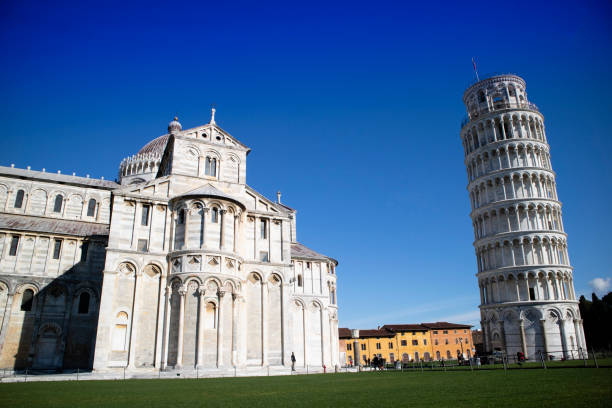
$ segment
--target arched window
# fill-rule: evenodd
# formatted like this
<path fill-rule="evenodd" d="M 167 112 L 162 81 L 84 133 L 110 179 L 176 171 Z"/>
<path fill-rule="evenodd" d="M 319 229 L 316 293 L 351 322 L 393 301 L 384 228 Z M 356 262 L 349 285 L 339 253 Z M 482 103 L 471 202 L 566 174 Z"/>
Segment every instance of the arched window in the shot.
<path fill-rule="evenodd" d="M 87 216 L 89 217 L 93 217 L 95 216 L 96 204 L 97 204 L 95 199 L 91 198 L 88 203 Z"/>
<path fill-rule="evenodd" d="M 439 360 L 441 359 L 440 351 L 436 351 L 436 359 Z"/>
<path fill-rule="evenodd" d="M 60 213 L 62 208 L 63 202 L 63 198 L 61 194 L 58 194 L 55 199 L 53 211 L 57 213 Z"/>
<path fill-rule="evenodd" d="M 207 156 L 205 162 L 205 175 L 211 176 L 212 177 L 216 177 L 217 169 L 217 160 L 216 158 L 212 158 L 209 156 Z"/>
<path fill-rule="evenodd" d="M 33 303 L 34 293 L 32 289 L 26 289 L 23 293 L 21 301 L 21 305 L 20 310 L 28 312 L 32 310 L 32 307 Z"/>
<path fill-rule="evenodd" d="M 478 101 L 481 103 L 485 102 L 485 95 L 483 91 L 480 91 L 478 95 Z"/>
<path fill-rule="evenodd" d="M 211 222 L 213 223 L 217 223 L 218 221 L 218 209 L 215 207 L 213 207 L 211 214 Z"/>
<path fill-rule="evenodd" d="M 299 274 L 297 278 L 297 281 L 298 287 L 302 287 L 303 285 L 303 279 L 301 274 Z"/>
<path fill-rule="evenodd" d="M 449 359 L 451 359 L 452 358 L 450 350 L 447 350 L 446 354 L 446 358 Z"/>
<path fill-rule="evenodd" d="M 181 225 L 185 223 L 185 211 L 184 209 L 180 209 L 178 215 L 178 221 L 177 219 L 178 224 L 182 224 Z"/>
<path fill-rule="evenodd" d="M 24 195 L 24 190 L 20 189 L 17 193 L 15 198 L 14 207 L 15 208 L 21 208 L 23 203 Z"/>
<path fill-rule="evenodd" d="M 79 298 L 78 311 L 79 314 L 85 314 L 89 313 L 90 294 L 87 292 L 82 292 Z"/>

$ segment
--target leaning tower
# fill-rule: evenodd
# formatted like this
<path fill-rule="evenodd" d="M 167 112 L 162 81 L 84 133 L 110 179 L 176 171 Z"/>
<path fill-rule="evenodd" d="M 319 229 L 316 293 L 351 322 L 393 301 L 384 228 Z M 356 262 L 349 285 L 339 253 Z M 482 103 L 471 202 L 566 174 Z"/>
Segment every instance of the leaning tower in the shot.
<path fill-rule="evenodd" d="M 550 159 L 550 149 L 545 132 L 544 118 L 536 106 L 528 101 L 525 81 L 516 75 L 496 75 L 475 83 L 466 90 L 463 97 L 468 113 L 461 126 L 461 138 L 464 149 L 476 253 L 481 303 L 480 310 L 486 351 L 503 350 L 511 358 L 521 351 L 529 359 L 539 359 L 540 355 L 570 358 L 577 358 L 587 349 L 573 284 L 573 269 L 570 264 L 562 218 L 561 203 L 557 195 L 555 176 Z"/>

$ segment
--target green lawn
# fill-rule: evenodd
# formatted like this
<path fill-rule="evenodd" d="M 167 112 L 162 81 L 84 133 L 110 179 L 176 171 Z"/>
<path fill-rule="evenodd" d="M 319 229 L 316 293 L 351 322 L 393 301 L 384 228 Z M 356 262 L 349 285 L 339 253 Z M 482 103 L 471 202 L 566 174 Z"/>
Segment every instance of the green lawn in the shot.
<path fill-rule="evenodd" d="M 318 407 L 324 406 L 347 407 L 413 406 L 418 407 L 584 407 L 592 408 L 612 406 L 612 368 L 558 368 L 546 370 L 537 369 L 515 370 L 450 371 L 345 373 L 341 374 L 238 378 L 105 381 L 40 382 L 0 384 L 0 407 L 165 407 L 260 407 L 283 406 Z"/>

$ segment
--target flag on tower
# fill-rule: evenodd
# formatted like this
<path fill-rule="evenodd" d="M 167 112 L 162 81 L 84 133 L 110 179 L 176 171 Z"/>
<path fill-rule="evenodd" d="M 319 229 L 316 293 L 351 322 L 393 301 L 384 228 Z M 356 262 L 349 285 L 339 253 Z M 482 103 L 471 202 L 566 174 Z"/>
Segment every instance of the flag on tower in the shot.
<path fill-rule="evenodd" d="M 476 59 L 472 58 L 473 66 L 477 79 L 479 82 L 479 78 L 476 65 L 475 60 Z"/>

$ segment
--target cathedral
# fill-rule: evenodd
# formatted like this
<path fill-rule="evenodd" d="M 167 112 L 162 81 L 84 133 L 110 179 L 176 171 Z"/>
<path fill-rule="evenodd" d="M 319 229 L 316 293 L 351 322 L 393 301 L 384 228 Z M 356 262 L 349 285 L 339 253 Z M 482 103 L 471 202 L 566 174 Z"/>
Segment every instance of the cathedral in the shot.
<path fill-rule="evenodd" d="M 118 182 L 101 179 L 0 166 L 0 368 L 53 370 L 86 369 L 102 372 L 124 368 L 136 372 L 167 370 L 245 370 L 260 367 L 290 367 L 292 352 L 296 359 L 296 367 L 333 367 L 339 364 L 336 271 L 338 262 L 299 243 L 296 234 L 296 210 L 281 203 L 280 191 L 276 200 L 268 199 L 246 184 L 246 158 L 251 150 L 216 124 L 214 108 L 209 124 L 184 130 L 176 117 L 168 126 L 168 133 L 154 139 L 136 153 L 120 162 Z"/>

